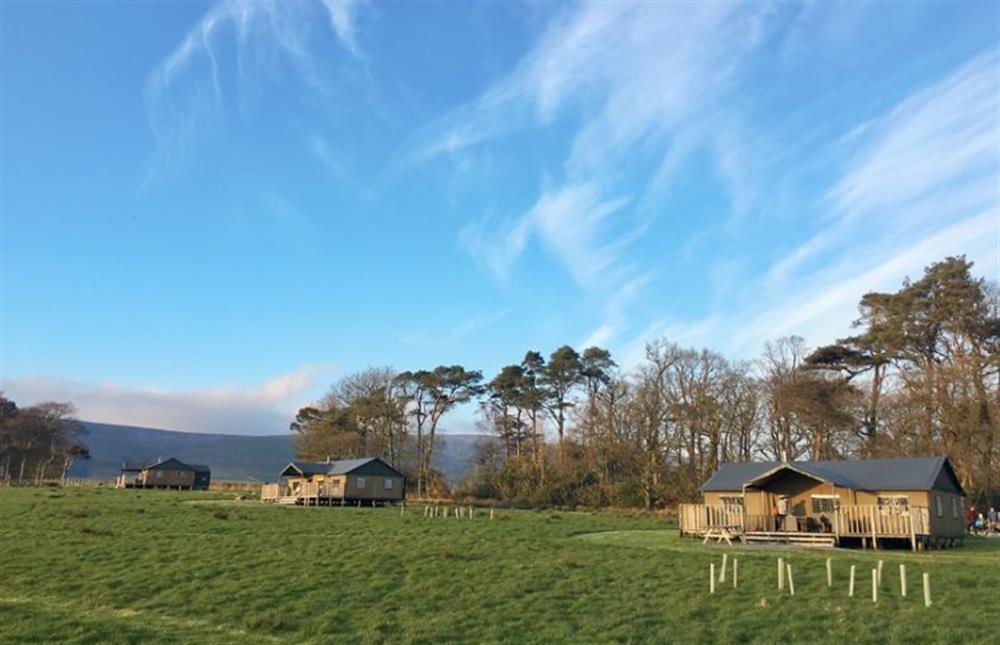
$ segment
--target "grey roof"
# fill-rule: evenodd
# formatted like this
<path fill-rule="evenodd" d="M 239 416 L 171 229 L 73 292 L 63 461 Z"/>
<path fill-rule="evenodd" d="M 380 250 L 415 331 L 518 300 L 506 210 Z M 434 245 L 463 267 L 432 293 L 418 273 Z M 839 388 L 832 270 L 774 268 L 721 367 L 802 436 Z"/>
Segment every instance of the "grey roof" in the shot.
<path fill-rule="evenodd" d="M 917 458 L 901 458 L 831 461 L 797 461 L 787 464 L 790 468 L 843 487 L 861 490 L 928 490 L 933 489 L 943 467 L 959 492 L 961 487 L 946 457 L 921 457 Z M 781 462 L 747 462 L 722 465 L 701 487 L 701 491 L 730 491 L 741 490 L 744 485 L 781 466 Z"/>
<path fill-rule="evenodd" d="M 293 461 L 282 471 L 286 473 L 289 468 L 294 468 L 306 476 L 319 474 L 334 475 L 344 475 L 364 465 L 374 461 L 381 461 L 376 458 L 361 458 L 358 459 L 333 460 L 329 462 L 313 462 Z"/>
<path fill-rule="evenodd" d="M 151 461 L 124 461 L 122 464 L 122 471 L 139 471 L 149 469 L 168 462 L 174 462 L 182 466 L 198 472 L 210 472 L 210 468 L 205 465 L 200 465 L 188 464 L 175 458 L 162 458 Z"/>

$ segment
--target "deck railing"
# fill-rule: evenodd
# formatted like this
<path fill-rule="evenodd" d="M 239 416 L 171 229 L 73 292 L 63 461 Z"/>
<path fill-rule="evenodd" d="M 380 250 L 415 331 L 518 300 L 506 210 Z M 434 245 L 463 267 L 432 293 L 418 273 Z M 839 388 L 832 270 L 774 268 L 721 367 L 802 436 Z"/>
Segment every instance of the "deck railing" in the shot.
<path fill-rule="evenodd" d="M 680 504 L 678 510 L 678 515 L 681 533 L 701 535 L 710 529 L 726 528 L 740 532 L 810 532 L 831 533 L 841 537 L 884 538 L 890 537 L 912 539 L 916 536 L 930 535 L 929 509 L 925 507 L 890 507 L 871 505 L 844 505 L 835 511 L 807 517 L 784 516 L 780 523 L 775 515 L 744 514 L 738 507 L 697 504 Z"/>
<path fill-rule="evenodd" d="M 343 485 L 338 481 L 330 482 L 302 482 L 291 485 L 284 483 L 274 483 L 261 485 L 261 499 L 265 501 L 278 500 L 284 498 L 312 499 L 319 498 L 340 498 L 343 494 Z"/>

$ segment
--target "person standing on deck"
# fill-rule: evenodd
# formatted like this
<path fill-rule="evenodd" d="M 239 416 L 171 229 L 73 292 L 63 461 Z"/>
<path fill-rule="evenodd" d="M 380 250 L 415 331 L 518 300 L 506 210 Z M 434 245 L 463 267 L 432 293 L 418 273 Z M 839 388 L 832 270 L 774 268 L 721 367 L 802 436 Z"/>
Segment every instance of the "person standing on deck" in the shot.
<path fill-rule="evenodd" d="M 998 516 L 997 512 L 994 507 L 990 506 L 987 516 L 988 533 L 992 534 L 996 532 L 998 527 Z"/>
<path fill-rule="evenodd" d="M 776 530 L 782 531 L 785 530 L 785 518 L 788 512 L 788 497 L 785 495 L 780 495 L 775 506 Z"/>
<path fill-rule="evenodd" d="M 976 510 L 974 506 L 970 506 L 966 514 L 967 526 L 968 532 L 973 533 L 974 531 L 974 526 L 976 518 Z"/>

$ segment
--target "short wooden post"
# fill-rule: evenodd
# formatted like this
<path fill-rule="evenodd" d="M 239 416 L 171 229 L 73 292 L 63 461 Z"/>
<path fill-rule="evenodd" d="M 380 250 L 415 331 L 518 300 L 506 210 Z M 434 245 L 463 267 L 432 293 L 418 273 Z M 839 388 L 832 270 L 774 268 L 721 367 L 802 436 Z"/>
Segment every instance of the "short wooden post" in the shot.
<path fill-rule="evenodd" d="M 794 585 L 792 575 L 792 570 L 790 564 L 786 564 L 787 572 L 788 585 L 790 593 L 790 595 L 794 596 Z"/>
<path fill-rule="evenodd" d="M 405 502 L 401 504 L 400 509 L 400 516 L 403 517 L 405 513 Z"/>
<path fill-rule="evenodd" d="M 882 577 L 883 568 L 883 564 L 884 564 L 883 560 L 879 560 L 878 562 L 877 573 L 878 581 L 879 585 L 881 585 L 883 576 Z"/>
<path fill-rule="evenodd" d="M 878 576 L 877 569 L 872 568 L 872 599 L 873 603 L 877 602 L 878 594 Z"/>
<path fill-rule="evenodd" d="M 875 508 L 873 505 L 870 509 L 871 532 L 872 534 L 872 550 L 878 550 L 877 539 L 876 514 Z"/>
<path fill-rule="evenodd" d="M 733 570 L 732 574 L 733 582 L 733 588 L 736 589 L 738 585 L 738 559 L 734 558 L 733 561 Z"/>
<path fill-rule="evenodd" d="M 924 601 L 925 607 L 930 607 L 932 603 L 931 598 L 930 586 L 929 577 L 929 573 L 925 572 L 922 574 L 923 581 Z"/>
<path fill-rule="evenodd" d="M 443 517 L 446 518 L 448 517 L 448 513 L 449 511 L 448 507 L 444 507 L 443 512 Z"/>
<path fill-rule="evenodd" d="M 907 592 L 906 573 L 905 564 L 899 564 L 900 574 L 901 596 L 905 598 L 907 596 Z"/>
<path fill-rule="evenodd" d="M 780 591 L 784 589 L 784 581 L 785 567 L 784 563 L 783 558 L 778 558 L 778 590 Z"/>
<path fill-rule="evenodd" d="M 722 559 L 722 564 L 721 569 L 719 575 L 719 583 L 725 583 L 725 576 L 727 568 L 727 554 L 723 554 Z"/>
<path fill-rule="evenodd" d="M 715 564 L 710 562 L 710 594 L 715 594 Z"/>
<path fill-rule="evenodd" d="M 360 510 L 362 506 L 361 501 L 362 500 L 358 500 L 357 504 L 357 508 Z"/>
<path fill-rule="evenodd" d="M 849 597 L 854 597 L 855 579 L 855 574 L 856 566 L 851 564 L 850 570 L 849 593 Z"/>
<path fill-rule="evenodd" d="M 494 508 L 491 507 L 490 512 L 490 519 L 493 520 L 494 518 Z"/>
<path fill-rule="evenodd" d="M 826 568 L 828 587 L 832 587 L 832 565 L 831 558 L 826 558 Z"/>
<path fill-rule="evenodd" d="M 473 519 L 474 506 L 469 506 L 468 511 L 468 515 L 469 519 Z"/>

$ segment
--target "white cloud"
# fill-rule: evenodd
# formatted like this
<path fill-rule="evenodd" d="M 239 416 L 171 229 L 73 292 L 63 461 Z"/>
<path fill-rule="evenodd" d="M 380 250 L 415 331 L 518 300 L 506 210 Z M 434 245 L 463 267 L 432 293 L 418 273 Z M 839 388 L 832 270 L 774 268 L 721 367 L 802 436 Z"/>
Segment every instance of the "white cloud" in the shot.
<path fill-rule="evenodd" d="M 194 390 L 173 390 L 160 388 L 124 386 L 112 383 L 91 383 L 44 377 L 3 379 L 2 390 L 21 407 L 48 400 L 71 401 L 77 408 L 78 417 L 84 420 L 184 431 L 232 434 L 285 434 L 296 409 L 307 401 L 309 396 L 331 370 L 329 366 L 307 366 L 293 372 L 280 375 L 261 384 L 245 387 L 222 387 Z"/>
<path fill-rule="evenodd" d="M 222 0 L 211 7 L 175 48 L 148 75 L 143 92 L 148 120 L 156 141 L 156 149 L 143 185 L 168 172 L 191 156 L 188 148 L 207 121 L 222 114 L 227 79 L 222 53 L 234 52 L 237 66 L 235 79 L 245 84 L 256 81 L 264 63 L 283 56 L 296 69 L 304 82 L 317 92 L 328 94 L 329 90 L 309 52 L 307 35 L 315 20 L 317 7 L 325 7 L 331 27 L 339 42 L 357 58 L 361 54 L 357 40 L 357 3 L 349 0 L 318 4 L 260 0 L 253 2 Z"/>
<path fill-rule="evenodd" d="M 662 335 L 676 341 L 715 347 L 740 357 L 756 356 L 765 340 L 792 334 L 802 336 L 813 345 L 830 342 L 849 333 L 861 296 L 868 291 L 898 290 L 904 277 L 918 277 L 928 265 L 947 256 L 963 254 L 976 263 L 977 274 L 991 276 L 1000 270 L 1000 117 L 1000 83 L 997 52 L 993 49 L 969 62 L 939 82 L 914 92 L 885 114 L 853 129 L 840 143 L 856 147 L 840 177 L 834 180 L 825 200 L 834 205 L 836 216 L 822 221 L 804 244 L 773 263 L 761 278 L 746 275 L 739 293 L 718 300 L 705 318 L 653 324 L 626 345 L 625 353 L 638 361 L 643 342 Z"/>
<path fill-rule="evenodd" d="M 596 2 L 576 5 L 557 18 L 518 65 L 474 100 L 427 127 L 412 143 L 414 161 L 442 155 L 457 161 L 463 148 L 486 144 L 497 137 L 522 129 L 563 127 L 581 117 L 564 150 L 561 171 L 543 186 L 533 206 L 521 215 L 496 224 L 495 218 L 474 220 L 461 229 L 459 242 L 478 264 L 504 283 L 533 235 L 591 297 L 602 300 L 649 271 L 627 256 L 629 246 L 645 234 L 654 215 L 666 209 L 660 196 L 675 170 L 694 153 L 707 150 L 716 162 L 719 177 L 730 187 L 731 200 L 744 209 L 749 186 L 738 121 L 730 115 L 725 98 L 741 60 L 759 44 L 768 9 L 761 5 Z M 622 328 L 623 311 L 615 311 L 590 338 L 609 342 Z M 646 169 L 628 173 L 638 154 L 649 154 L 653 160 Z"/>

